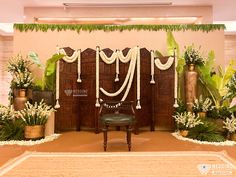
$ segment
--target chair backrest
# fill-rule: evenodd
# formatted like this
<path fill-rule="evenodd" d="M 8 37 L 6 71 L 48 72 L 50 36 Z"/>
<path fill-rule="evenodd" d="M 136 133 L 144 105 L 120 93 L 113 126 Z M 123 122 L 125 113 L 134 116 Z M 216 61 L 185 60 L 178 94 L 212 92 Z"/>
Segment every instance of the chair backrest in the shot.
<path fill-rule="evenodd" d="M 106 111 L 106 113 L 124 113 L 131 114 L 135 115 L 135 111 L 133 105 L 134 102 L 132 101 L 103 101 L 102 103 L 101 101 L 101 106 L 99 111 L 99 115 L 100 115 L 104 112 L 102 111 Z"/>

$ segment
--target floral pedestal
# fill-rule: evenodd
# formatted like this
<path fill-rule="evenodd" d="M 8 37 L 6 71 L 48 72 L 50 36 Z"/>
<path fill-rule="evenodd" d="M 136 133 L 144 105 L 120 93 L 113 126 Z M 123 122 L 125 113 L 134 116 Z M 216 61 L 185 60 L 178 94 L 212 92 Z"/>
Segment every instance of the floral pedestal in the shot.
<path fill-rule="evenodd" d="M 187 130 L 180 130 L 179 133 L 181 136 L 186 137 L 188 135 L 189 131 Z"/>

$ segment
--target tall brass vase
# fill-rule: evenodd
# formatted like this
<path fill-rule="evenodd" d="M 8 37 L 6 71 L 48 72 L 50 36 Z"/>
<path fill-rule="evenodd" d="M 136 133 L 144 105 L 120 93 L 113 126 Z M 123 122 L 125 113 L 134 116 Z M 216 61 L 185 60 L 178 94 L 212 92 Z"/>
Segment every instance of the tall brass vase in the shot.
<path fill-rule="evenodd" d="M 16 111 L 21 110 L 25 108 L 25 104 L 28 100 L 27 95 L 27 90 L 25 89 L 14 89 L 14 97 L 13 104 L 14 108 Z"/>
<path fill-rule="evenodd" d="M 192 107 L 195 99 L 197 98 L 197 86 L 198 74 L 195 70 L 195 66 L 193 65 L 189 65 L 188 68 L 189 69 L 185 71 L 185 97 L 187 106 L 187 110 L 190 111 L 192 111 Z"/>

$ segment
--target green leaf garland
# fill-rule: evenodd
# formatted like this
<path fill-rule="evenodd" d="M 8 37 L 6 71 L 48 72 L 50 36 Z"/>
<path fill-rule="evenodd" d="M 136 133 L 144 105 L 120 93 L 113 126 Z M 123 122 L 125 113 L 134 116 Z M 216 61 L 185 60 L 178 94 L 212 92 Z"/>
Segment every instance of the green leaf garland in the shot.
<path fill-rule="evenodd" d="M 218 30 L 224 30 L 226 25 L 222 24 L 202 24 L 198 25 L 190 24 L 170 25 L 84 25 L 64 24 L 14 24 L 14 29 L 18 30 L 22 32 L 33 31 L 40 31 L 47 32 L 48 30 L 55 31 L 63 31 L 67 30 L 76 31 L 79 33 L 81 31 L 88 31 L 90 32 L 95 31 L 102 30 L 106 32 L 115 31 L 129 31 L 134 30 L 141 31 L 139 30 L 150 31 L 184 31 L 188 30 L 195 31 L 199 31 L 208 32 Z"/>

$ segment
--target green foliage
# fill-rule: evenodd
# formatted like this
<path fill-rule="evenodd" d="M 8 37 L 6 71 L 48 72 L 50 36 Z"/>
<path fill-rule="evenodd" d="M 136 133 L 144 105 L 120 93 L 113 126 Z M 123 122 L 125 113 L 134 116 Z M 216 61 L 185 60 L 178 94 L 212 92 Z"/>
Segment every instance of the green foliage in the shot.
<path fill-rule="evenodd" d="M 207 116 L 208 118 L 217 119 L 221 119 L 225 120 L 227 118 L 231 117 L 232 113 L 232 112 L 229 107 L 223 106 L 222 106 L 218 108 L 214 107 L 213 107 L 208 111 L 207 112 Z"/>
<path fill-rule="evenodd" d="M 236 71 L 232 76 L 230 80 L 229 81 L 226 86 L 228 90 L 228 91 L 227 95 L 225 95 L 224 99 L 228 99 L 226 98 L 233 99 L 235 96 L 236 98 Z"/>
<path fill-rule="evenodd" d="M 217 126 L 211 122 L 207 121 L 204 121 L 204 124 L 197 125 L 196 127 L 192 128 L 189 132 L 188 137 L 194 139 L 201 141 L 216 142 L 221 142 L 225 141 L 225 139 L 221 134 L 217 132 Z"/>
<path fill-rule="evenodd" d="M 69 30 L 76 31 L 79 33 L 81 31 L 90 31 L 88 32 L 102 30 L 107 32 L 114 31 L 127 31 L 136 30 L 138 31 L 142 30 L 149 31 L 184 31 L 188 30 L 195 31 L 199 31 L 208 32 L 218 30 L 223 30 L 225 29 L 225 25 L 221 24 L 205 24 L 195 25 L 191 24 L 171 25 L 88 25 L 84 25 L 64 24 L 14 24 L 14 29 L 16 29 L 22 32 L 33 31 L 40 31 L 47 32 L 48 30 L 55 31 L 62 31 Z"/>
<path fill-rule="evenodd" d="M 173 33 L 171 31 L 167 31 L 167 51 L 169 56 L 173 56 L 174 54 L 175 53 L 175 55 L 179 56 L 179 46 L 175 40 Z M 176 51 L 176 54 L 175 52 Z"/>
<path fill-rule="evenodd" d="M 182 100 L 179 99 L 177 100 L 178 106 L 175 110 L 174 116 L 175 115 L 178 113 L 182 113 L 187 111 L 187 108 L 185 104 Z"/>
<path fill-rule="evenodd" d="M 225 106 L 223 106 L 219 108 L 219 116 L 218 114 L 219 118 L 224 119 L 231 117 L 231 114 L 233 113 L 231 113 L 229 108 Z"/>
<path fill-rule="evenodd" d="M 212 107 L 211 109 L 207 111 L 207 117 L 210 118 L 215 119 L 219 118 L 219 111 L 216 107 Z"/>
<path fill-rule="evenodd" d="M 208 55 L 208 57 L 204 65 L 199 66 L 197 67 L 200 78 L 199 76 L 200 83 L 201 82 L 205 88 L 209 93 L 213 100 L 217 108 L 219 108 L 221 105 L 222 98 L 227 94 L 228 88 L 227 90 L 227 85 L 232 76 L 235 72 L 234 66 L 234 62 L 233 59 L 224 71 L 221 67 L 218 67 L 218 71 L 216 71 L 214 70 L 215 56 L 213 51 L 211 51 Z M 225 99 L 224 105 L 227 106 L 228 106 L 229 102 L 228 103 Z"/>
<path fill-rule="evenodd" d="M 24 138 L 24 125 L 22 119 L 5 119 L 0 121 L 0 141 L 15 140 L 23 140 Z"/>
<path fill-rule="evenodd" d="M 55 86 L 56 80 L 56 64 L 58 60 L 64 57 L 64 55 L 62 54 L 54 54 L 52 57 L 47 60 L 45 69 L 43 79 L 44 77 L 44 87 L 42 87 L 48 90 L 55 90 L 56 84 Z"/>

